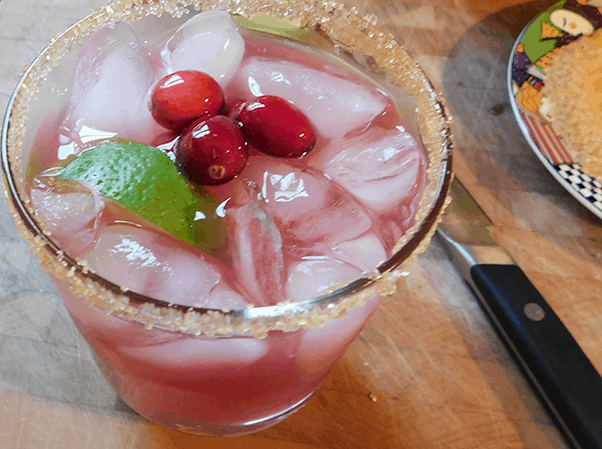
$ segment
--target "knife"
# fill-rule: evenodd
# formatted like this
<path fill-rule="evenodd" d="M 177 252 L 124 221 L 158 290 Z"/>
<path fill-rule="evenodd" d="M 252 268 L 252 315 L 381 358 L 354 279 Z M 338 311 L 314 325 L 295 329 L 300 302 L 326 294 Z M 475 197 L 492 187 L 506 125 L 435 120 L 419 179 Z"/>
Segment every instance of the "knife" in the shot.
<path fill-rule="evenodd" d="M 494 225 L 457 178 L 452 183 L 450 194 L 452 200 L 437 231 L 439 239 L 457 270 L 476 296 L 495 329 L 546 406 L 568 443 L 576 449 L 602 449 L 602 378 L 565 326 L 526 275 L 510 256 L 493 238 L 489 229 Z"/>

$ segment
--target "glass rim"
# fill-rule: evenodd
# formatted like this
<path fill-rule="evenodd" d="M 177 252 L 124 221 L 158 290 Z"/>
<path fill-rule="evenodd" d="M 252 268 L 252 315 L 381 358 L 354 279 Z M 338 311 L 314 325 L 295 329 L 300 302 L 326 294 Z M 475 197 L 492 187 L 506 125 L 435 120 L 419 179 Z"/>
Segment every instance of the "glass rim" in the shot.
<path fill-rule="evenodd" d="M 310 2 L 316 9 L 329 7 L 346 20 L 358 19 L 364 27 L 361 33 L 388 39 L 392 47 L 386 51 L 387 55 L 393 48 L 405 58 L 402 67 L 412 72 L 401 76 L 417 78 L 412 81 L 419 84 L 414 96 L 422 95 L 431 109 L 436 123 L 435 129 L 427 130 L 439 137 L 438 148 L 429 148 L 423 143 L 429 162 L 427 189 L 431 189 L 435 197 L 424 211 L 422 202 L 416 216 L 422 211 L 424 215 L 401 238 L 390 257 L 371 272 L 365 272 L 358 278 L 320 296 L 299 302 L 287 301 L 271 306 L 252 306 L 245 309 L 215 309 L 180 305 L 157 299 L 126 289 L 100 276 L 63 252 L 45 232 L 26 205 L 15 180 L 16 175 L 11 160 L 9 137 L 15 108 L 22 107 L 18 100 L 23 87 L 31 88 L 28 81 L 37 66 L 44 63 L 53 47 L 72 32 L 90 23 L 95 27 L 87 34 L 91 34 L 101 27 L 95 24 L 100 17 L 108 16 L 109 20 L 131 20 L 131 12 L 145 5 L 159 5 L 158 12 L 150 10 L 155 16 L 167 11 L 174 16 L 182 15 L 181 9 L 175 9 L 169 0 L 152 0 L 136 6 L 125 0 L 93 11 L 58 35 L 41 51 L 21 75 L 9 100 L 3 122 L 1 145 L 2 166 L 9 204 L 13 217 L 21 232 L 29 241 L 39 258 L 58 262 L 56 276 L 71 281 L 78 278 L 88 287 L 93 283 L 109 294 L 108 302 L 117 306 L 101 307 L 116 316 L 140 321 L 144 324 L 199 334 L 226 334 L 220 326 L 228 330 L 245 328 L 244 322 L 251 321 L 260 324 L 261 330 L 249 328 L 252 333 L 262 335 L 271 330 L 285 330 L 282 325 L 269 320 L 297 315 L 314 316 L 310 321 L 314 324 L 318 307 L 334 308 L 341 299 L 364 293 L 373 298 L 386 287 L 372 291 L 382 283 L 394 282 L 400 277 L 399 270 L 407 260 L 425 250 L 449 201 L 448 195 L 452 178 L 452 148 L 451 117 L 441 97 L 414 58 L 400 45 L 373 25 L 373 16 L 362 18 L 354 11 L 327 1 Z M 198 7 L 194 0 L 184 0 L 179 3 L 185 6 L 194 6 L 196 10 L 223 9 L 246 16 L 250 11 L 241 11 L 239 2 L 231 2 L 238 7 L 236 11 L 222 7 L 226 2 L 218 0 L 204 9 Z M 270 10 L 282 19 L 289 18 L 290 7 L 286 14 Z M 210 326 L 199 325 L 188 328 L 182 323 L 200 322 Z M 278 7 L 276 0 L 261 3 Z M 328 321 L 328 317 L 317 320 L 318 324 Z M 25 124 L 17 123 L 21 128 L 24 135 Z M 306 0 L 291 3 L 306 5 Z M 333 316 L 340 316 L 343 310 L 338 310 Z M 141 17 L 136 10 L 134 21 Z M 102 300 L 90 301 L 99 306 Z M 37 81 L 44 77 L 37 73 Z M 325 33 L 336 42 L 337 38 Z M 431 167 L 434 159 L 437 167 Z M 304 324 L 297 322 L 295 328 Z"/>

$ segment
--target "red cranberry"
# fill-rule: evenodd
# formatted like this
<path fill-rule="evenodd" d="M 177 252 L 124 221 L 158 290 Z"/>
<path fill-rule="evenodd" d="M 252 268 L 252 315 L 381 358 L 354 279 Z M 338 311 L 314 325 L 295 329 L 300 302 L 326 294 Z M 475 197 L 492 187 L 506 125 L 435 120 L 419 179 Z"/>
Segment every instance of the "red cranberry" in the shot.
<path fill-rule="evenodd" d="M 200 119 L 194 122 L 183 134 L 176 145 L 175 154 L 177 163 L 182 167 L 194 183 L 204 185 L 218 185 L 229 181 L 238 175 L 246 165 L 248 157 L 247 143 L 238 124 L 231 119 L 225 116 L 218 115 L 208 119 Z"/>
<path fill-rule="evenodd" d="M 315 145 L 316 137 L 313 127 L 305 115 L 285 99 L 279 97 L 266 95 L 246 102 L 239 106 L 230 115 L 241 124 L 243 131 L 253 146 L 266 154 L 283 157 L 299 157 L 310 151 Z"/>
<path fill-rule="evenodd" d="M 202 117 L 208 118 L 217 114 L 223 110 L 225 103 L 224 94 L 219 84 L 210 76 L 202 72 L 191 70 L 179 71 L 162 78 L 152 91 L 150 107 L 153 118 L 162 126 L 176 132 L 180 132 L 197 119 Z"/>

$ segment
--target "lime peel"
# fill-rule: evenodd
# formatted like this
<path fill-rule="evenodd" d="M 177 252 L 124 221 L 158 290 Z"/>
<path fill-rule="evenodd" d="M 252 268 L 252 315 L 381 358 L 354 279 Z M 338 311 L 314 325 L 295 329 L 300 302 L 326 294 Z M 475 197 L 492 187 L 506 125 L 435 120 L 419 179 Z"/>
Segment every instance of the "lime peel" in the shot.
<path fill-rule="evenodd" d="M 233 18 L 239 25 L 252 30 L 264 32 L 300 41 L 304 41 L 311 33 L 311 30 L 307 27 L 309 20 L 305 25 L 295 24 L 290 22 L 268 14 L 261 14 L 250 18 L 239 15 L 234 15 Z"/>
<path fill-rule="evenodd" d="M 211 237 L 216 234 L 213 223 L 202 224 L 194 223 L 199 209 L 207 215 L 217 207 L 217 201 L 208 192 L 196 193 L 180 173 L 167 155 L 157 148 L 136 143 L 116 141 L 106 141 L 85 151 L 58 173 L 57 177 L 61 178 L 87 182 L 97 188 L 103 195 L 116 201 L 129 209 L 147 221 L 180 239 L 201 248 L 219 246 L 219 242 L 211 242 Z"/>

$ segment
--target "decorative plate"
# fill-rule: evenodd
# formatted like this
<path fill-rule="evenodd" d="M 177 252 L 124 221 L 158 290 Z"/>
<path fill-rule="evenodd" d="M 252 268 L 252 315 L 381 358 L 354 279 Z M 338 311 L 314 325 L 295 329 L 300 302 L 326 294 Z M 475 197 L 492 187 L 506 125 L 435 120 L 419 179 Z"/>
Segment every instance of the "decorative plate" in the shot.
<path fill-rule="evenodd" d="M 593 213 L 602 219 L 602 180 L 593 177 L 584 172 L 580 164 L 572 159 L 562 140 L 554 131 L 546 119 L 547 110 L 542 101 L 541 89 L 545 83 L 546 69 L 551 62 L 559 48 L 577 39 L 583 35 L 589 35 L 602 26 L 602 0 L 561 0 L 534 19 L 525 27 L 514 44 L 508 68 L 508 85 L 512 108 L 521 130 L 532 149 L 547 169 L 562 186 L 574 197 Z"/>

